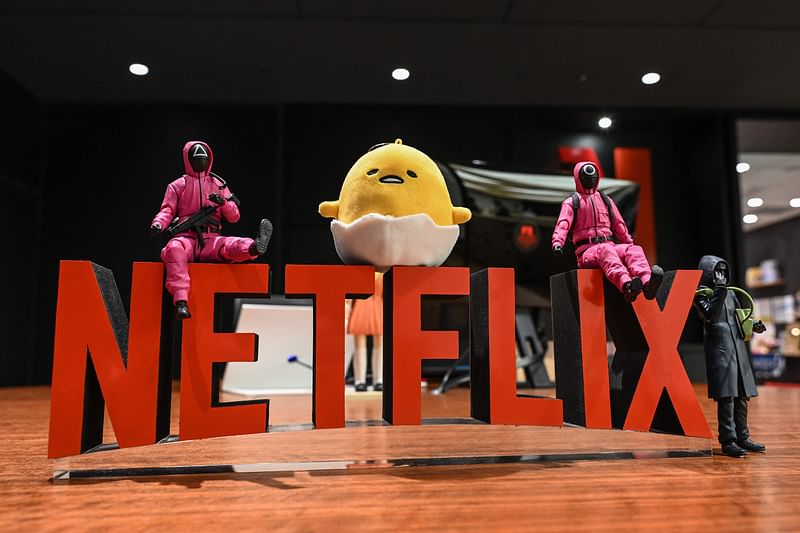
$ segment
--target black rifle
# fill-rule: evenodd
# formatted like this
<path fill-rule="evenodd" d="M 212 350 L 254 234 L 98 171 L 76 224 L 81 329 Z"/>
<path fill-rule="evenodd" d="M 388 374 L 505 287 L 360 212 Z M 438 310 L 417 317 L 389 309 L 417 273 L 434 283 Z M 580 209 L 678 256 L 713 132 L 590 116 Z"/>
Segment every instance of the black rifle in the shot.
<path fill-rule="evenodd" d="M 167 239 L 171 239 L 176 235 L 192 229 L 197 233 L 199 244 L 203 247 L 204 241 L 202 234 L 202 228 L 211 218 L 219 207 L 225 204 L 223 203 L 206 206 L 193 215 L 182 221 L 176 218 L 167 228 L 164 232 Z M 234 202 L 238 206 L 239 202 L 235 195 L 231 195 L 225 200 Z M 210 197 L 216 195 L 213 192 L 209 197 L 213 202 L 215 200 Z"/>

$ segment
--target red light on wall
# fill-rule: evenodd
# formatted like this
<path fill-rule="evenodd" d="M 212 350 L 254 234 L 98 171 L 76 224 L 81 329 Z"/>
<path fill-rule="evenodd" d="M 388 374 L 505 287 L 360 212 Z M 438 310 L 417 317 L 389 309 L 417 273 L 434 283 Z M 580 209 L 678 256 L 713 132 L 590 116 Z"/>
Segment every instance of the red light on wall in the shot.
<path fill-rule="evenodd" d="M 531 224 L 518 224 L 514 233 L 514 241 L 516 246 L 520 251 L 527 252 L 532 251 L 538 244 L 539 240 L 537 228 Z"/>

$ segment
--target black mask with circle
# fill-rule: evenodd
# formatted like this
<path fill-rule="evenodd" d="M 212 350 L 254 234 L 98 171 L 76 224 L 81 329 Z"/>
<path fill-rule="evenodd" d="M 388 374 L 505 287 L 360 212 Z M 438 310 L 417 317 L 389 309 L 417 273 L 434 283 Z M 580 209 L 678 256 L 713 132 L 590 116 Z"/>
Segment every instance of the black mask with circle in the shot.
<path fill-rule="evenodd" d="M 599 174 L 596 166 L 592 164 L 586 164 L 581 167 L 579 171 L 579 179 L 582 186 L 587 190 L 592 190 L 596 188 L 599 178 Z"/>

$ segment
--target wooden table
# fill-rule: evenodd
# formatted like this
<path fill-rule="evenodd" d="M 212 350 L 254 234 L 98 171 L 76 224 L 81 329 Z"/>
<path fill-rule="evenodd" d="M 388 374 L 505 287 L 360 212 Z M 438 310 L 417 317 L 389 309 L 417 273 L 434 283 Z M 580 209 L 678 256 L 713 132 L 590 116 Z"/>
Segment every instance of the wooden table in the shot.
<path fill-rule="evenodd" d="M 769 451 L 738 460 L 725 457 L 575 461 L 565 460 L 530 464 L 476 465 L 178 476 L 52 483 L 52 462 L 46 459 L 49 393 L 46 387 L 0 389 L 0 425 L 4 439 L 0 457 L 0 529 L 192 529 L 337 531 L 342 530 L 560 530 L 564 531 L 637 529 L 714 530 L 800 530 L 800 387 L 761 387 L 760 397 L 752 401 L 750 418 L 753 437 L 766 443 Z M 392 454 L 423 456 L 447 452 L 498 453 L 533 450 L 543 453 L 618 450 L 692 449 L 708 445 L 707 441 L 664 435 L 615 431 L 591 431 L 580 428 L 527 428 L 461 425 L 413 428 L 371 427 L 253 435 L 106 452 L 80 458 L 83 464 L 187 461 L 201 464 L 218 460 L 270 461 L 370 457 Z M 439 397 L 423 392 L 423 417 L 468 417 L 468 389 L 457 389 Z M 271 398 L 271 424 L 299 424 L 311 422 L 310 396 L 277 396 Z M 380 396 L 369 394 L 347 396 L 347 419 L 379 419 Z M 716 430 L 714 405 L 699 387 L 697 392 L 712 428 Z M 106 438 L 114 440 L 110 427 Z"/>

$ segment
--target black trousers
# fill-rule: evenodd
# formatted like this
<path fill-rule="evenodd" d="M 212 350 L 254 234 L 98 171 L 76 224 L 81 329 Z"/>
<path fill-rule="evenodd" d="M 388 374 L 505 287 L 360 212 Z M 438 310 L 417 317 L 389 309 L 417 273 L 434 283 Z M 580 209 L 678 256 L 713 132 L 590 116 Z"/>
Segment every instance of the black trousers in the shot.
<path fill-rule="evenodd" d="M 718 425 L 719 442 L 723 444 L 735 441 L 742 441 L 749 438 L 749 431 L 747 422 L 748 408 L 748 398 L 744 397 L 726 397 L 717 399 Z"/>

